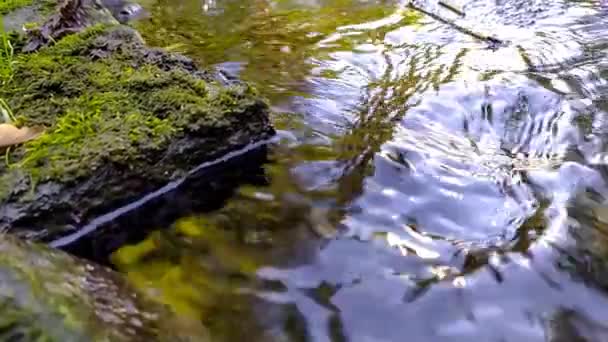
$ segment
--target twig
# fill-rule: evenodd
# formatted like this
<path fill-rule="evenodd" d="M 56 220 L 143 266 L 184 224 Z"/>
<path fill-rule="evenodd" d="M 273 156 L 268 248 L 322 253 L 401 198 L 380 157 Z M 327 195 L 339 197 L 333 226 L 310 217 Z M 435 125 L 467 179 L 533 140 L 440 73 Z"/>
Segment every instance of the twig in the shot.
<path fill-rule="evenodd" d="M 14 115 L 8 104 L 4 99 L 0 98 L 0 113 L 4 121 L 8 123 L 15 122 L 16 120 Z"/>
<path fill-rule="evenodd" d="M 9 156 L 10 152 L 10 147 L 9 145 L 6 149 L 4 158 L 5 160 L 6 167 L 10 168 L 10 160 Z"/>
<path fill-rule="evenodd" d="M 455 5 L 445 0 L 439 0 L 438 3 L 441 6 L 449 10 L 462 17 L 465 17 L 465 13 Z"/>
<path fill-rule="evenodd" d="M 506 45 L 505 42 L 495 37 L 479 33 L 474 31 L 470 29 L 459 25 L 435 13 L 429 11 L 417 6 L 411 0 L 407 5 L 411 8 L 424 14 L 459 31 L 476 39 L 484 41 L 490 44 L 492 48 L 497 48 L 495 47 Z"/>

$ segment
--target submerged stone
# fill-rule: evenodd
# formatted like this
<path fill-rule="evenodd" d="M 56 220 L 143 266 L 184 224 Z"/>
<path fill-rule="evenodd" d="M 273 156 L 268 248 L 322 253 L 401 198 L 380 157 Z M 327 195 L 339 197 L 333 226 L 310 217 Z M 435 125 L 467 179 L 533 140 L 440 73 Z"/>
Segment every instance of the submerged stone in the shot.
<path fill-rule="evenodd" d="M 20 53 L 16 55 L 11 79 L 0 91 L 0 98 L 5 99 L 15 114 L 20 125 L 44 125 L 47 132 L 35 140 L 6 151 L 5 160 L 0 166 L 0 228 L 31 238 L 48 239 L 70 233 L 92 218 L 136 199 L 185 174 L 200 163 L 269 137 L 274 133 L 268 118 L 268 106 L 249 85 L 238 82 L 227 84 L 213 73 L 200 69 L 188 58 L 146 46 L 139 34 L 131 28 L 105 20 L 103 24 L 76 26 L 73 34 L 62 22 L 52 27 L 64 30 L 56 42 L 47 46 L 36 35 L 14 42 L 16 49 L 37 41 L 36 53 Z"/>
<path fill-rule="evenodd" d="M 166 306 L 152 300 L 136 290 L 120 275 L 104 267 L 74 258 L 64 253 L 45 246 L 19 240 L 5 233 L 0 240 L 0 340 L 5 341 L 147 341 L 208 341 L 208 335 L 201 323 L 186 317 L 176 315 Z"/>

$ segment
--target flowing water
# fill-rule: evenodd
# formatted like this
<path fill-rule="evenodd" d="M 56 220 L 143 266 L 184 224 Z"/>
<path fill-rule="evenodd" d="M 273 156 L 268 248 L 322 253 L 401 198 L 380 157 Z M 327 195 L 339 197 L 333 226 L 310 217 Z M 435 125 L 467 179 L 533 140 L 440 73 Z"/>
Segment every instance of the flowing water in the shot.
<path fill-rule="evenodd" d="M 608 4 L 589 0 L 452 0 L 467 13 L 463 18 L 431 2 L 421 5 L 461 25 L 505 41 L 504 45 L 489 44 L 393 0 L 148 0 L 142 3 L 152 15 L 137 24 L 147 42 L 186 54 L 202 64 L 214 65 L 229 75 L 251 81 L 272 104 L 279 139 L 270 145 L 270 159 L 259 182 L 241 186 L 220 210 L 181 219 L 168 227 L 159 227 L 142 242 L 122 248 L 112 255 L 113 264 L 135 283 L 184 314 L 202 319 L 219 341 L 608 341 L 608 156 L 605 151 L 608 140 Z"/>

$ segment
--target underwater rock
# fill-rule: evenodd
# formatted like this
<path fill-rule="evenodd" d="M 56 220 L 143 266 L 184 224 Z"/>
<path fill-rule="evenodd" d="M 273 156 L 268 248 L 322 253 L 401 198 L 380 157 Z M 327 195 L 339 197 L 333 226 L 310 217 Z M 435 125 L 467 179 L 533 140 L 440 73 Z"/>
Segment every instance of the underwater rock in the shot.
<path fill-rule="evenodd" d="M 561 269 L 570 273 L 573 278 L 583 282 L 592 287 L 597 288 L 603 291 L 608 291 L 608 225 L 605 221 L 606 206 L 595 203 L 589 200 L 585 201 L 580 200 L 585 196 L 579 196 L 576 203 L 578 207 L 570 212 L 571 217 L 577 222 L 568 227 L 568 237 L 570 237 L 572 242 L 566 245 L 559 247 L 560 256 L 557 260 L 557 266 Z"/>
<path fill-rule="evenodd" d="M 102 5 L 108 9 L 109 9 L 112 14 L 119 22 L 124 23 L 147 16 L 148 13 L 144 10 L 142 6 L 136 3 L 123 0 L 101 0 Z"/>
<path fill-rule="evenodd" d="M 120 275 L 104 267 L 88 262 L 78 260 L 65 253 L 34 243 L 19 240 L 5 233 L 0 240 L 0 340 L 5 341 L 172 341 L 208 341 L 208 333 L 201 323 L 193 319 L 176 315 L 165 306 L 152 300 L 136 290 Z"/>
<path fill-rule="evenodd" d="M 270 124 L 268 106 L 253 87 L 241 82 L 226 80 L 215 73 L 199 68 L 190 58 L 146 46 L 138 32 L 108 17 L 108 10 L 102 9 L 93 17 L 88 10 L 68 7 L 85 0 L 69 0 L 34 33 L 14 40 L 15 49 L 36 50 L 32 53 L 15 53 L 12 77 L 0 90 L 0 97 L 6 100 L 17 118 L 18 124 L 30 126 L 39 125 L 46 127 L 45 135 L 5 152 L 5 162 L 0 165 L 0 229 L 8 230 L 25 238 L 47 240 L 71 233 L 93 218 L 137 199 L 184 175 L 198 165 L 272 136 L 274 131 Z"/>
<path fill-rule="evenodd" d="M 569 309 L 561 309 L 553 313 L 547 318 L 545 323 L 546 337 L 546 342 L 573 342 L 604 341 L 608 340 L 608 327 L 602 323 L 596 322 L 582 313 Z"/>

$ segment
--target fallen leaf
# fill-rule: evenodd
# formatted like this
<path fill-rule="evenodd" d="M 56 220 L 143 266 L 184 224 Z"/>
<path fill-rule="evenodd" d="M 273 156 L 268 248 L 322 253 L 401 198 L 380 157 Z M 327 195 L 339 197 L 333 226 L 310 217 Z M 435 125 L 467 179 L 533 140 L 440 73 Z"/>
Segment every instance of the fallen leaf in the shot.
<path fill-rule="evenodd" d="M 32 140 L 36 138 L 44 132 L 44 128 L 41 126 L 26 127 L 18 128 L 11 124 L 2 123 L 4 124 L 0 124 L 0 147 L 5 147 L 20 144 Z"/>

